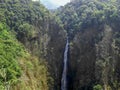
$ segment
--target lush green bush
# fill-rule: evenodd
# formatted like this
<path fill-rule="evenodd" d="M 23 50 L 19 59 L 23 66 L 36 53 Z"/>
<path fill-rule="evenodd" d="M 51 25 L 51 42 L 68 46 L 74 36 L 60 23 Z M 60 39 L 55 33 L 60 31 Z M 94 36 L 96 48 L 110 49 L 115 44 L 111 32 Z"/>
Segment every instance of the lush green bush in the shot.
<path fill-rule="evenodd" d="M 17 82 L 19 76 L 20 78 L 21 74 L 21 69 L 18 63 L 19 57 L 22 57 L 25 52 L 23 46 L 19 43 L 17 41 L 8 30 L 7 26 L 4 24 L 0 23 L 0 88 L 4 88 L 2 87 L 6 88 L 10 85 Z"/>
<path fill-rule="evenodd" d="M 95 85 L 93 88 L 93 90 L 103 90 L 102 86 L 98 84 L 99 85 Z"/>
<path fill-rule="evenodd" d="M 11 90 L 49 90 L 49 86 L 51 82 L 52 79 L 50 78 L 46 65 L 46 63 L 41 60 L 37 60 L 39 59 L 33 56 L 28 55 L 26 58 L 21 58 L 20 63 L 20 65 L 22 69 L 23 74 L 22 75 L 20 79 L 20 82 L 15 85 L 14 84 L 11 88 Z"/>
<path fill-rule="evenodd" d="M 25 39 L 30 39 L 34 37 L 35 35 L 35 30 L 33 26 L 27 23 L 25 23 L 23 24 L 18 27 L 18 32 L 17 30 L 18 35 L 17 36 L 19 40 L 23 38 L 23 39 L 27 38 Z"/>

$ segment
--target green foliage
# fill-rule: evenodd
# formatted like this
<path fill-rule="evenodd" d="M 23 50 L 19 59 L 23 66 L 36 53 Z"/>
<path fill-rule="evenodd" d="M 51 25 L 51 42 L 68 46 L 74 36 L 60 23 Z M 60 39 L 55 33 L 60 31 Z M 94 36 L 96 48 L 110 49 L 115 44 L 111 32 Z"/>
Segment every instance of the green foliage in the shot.
<path fill-rule="evenodd" d="M 38 60 L 37 58 L 33 57 L 32 57 L 28 54 L 27 53 L 22 45 L 16 40 L 14 35 L 10 32 L 9 31 L 9 30 L 5 24 L 0 23 L 0 90 L 5 90 L 9 88 L 9 89 L 14 90 L 18 90 L 20 87 L 20 90 L 26 90 L 24 89 L 31 90 L 35 89 L 42 90 L 47 90 L 49 89 L 48 85 L 49 86 L 48 82 L 52 80 L 51 79 L 48 72 L 46 65 L 44 62 Z M 20 28 L 21 32 L 25 33 L 25 35 L 30 35 L 31 32 L 29 32 L 30 28 L 32 30 L 29 24 L 22 24 Z M 23 27 L 26 31 L 22 31 Z M 23 78 L 28 78 L 28 80 L 25 79 Z M 22 79 L 19 79 L 20 78 Z"/>
<path fill-rule="evenodd" d="M 20 66 L 22 67 L 22 71 L 23 73 L 20 79 L 20 82 L 15 85 L 14 85 L 10 88 L 13 90 L 49 90 L 49 83 L 52 83 L 48 81 L 51 81 L 51 79 L 48 72 L 46 65 L 46 63 L 41 60 L 39 60 L 35 57 L 28 55 L 27 58 L 22 58 L 20 61 Z M 27 79 L 24 79 L 25 78 Z"/>
<path fill-rule="evenodd" d="M 27 23 L 23 23 L 25 24 L 19 26 L 18 29 L 18 31 L 17 31 L 19 35 L 17 35 L 19 39 L 23 38 L 27 38 L 30 39 L 35 36 L 35 31 L 33 26 Z"/>
<path fill-rule="evenodd" d="M 3 22 L 7 24 L 10 28 L 10 30 L 12 30 L 16 32 L 16 35 L 19 40 L 22 41 L 20 38 L 22 37 L 26 38 L 30 38 L 33 37 L 36 32 L 34 27 L 39 25 L 39 28 L 45 28 L 43 27 L 43 23 L 49 16 L 49 12 L 43 5 L 38 2 L 32 2 L 32 0 L 5 0 L 0 2 L 0 22 Z"/>
<path fill-rule="evenodd" d="M 45 32 L 46 25 L 49 21 L 49 18 L 51 18 L 51 16 L 49 12 L 43 5 L 38 2 L 32 2 L 32 0 L 4 0 L 0 1 L 0 90 L 5 90 L 5 89 L 10 87 L 11 90 L 37 90 L 48 90 L 48 80 L 49 76 L 48 75 L 48 71 L 45 63 L 38 61 L 38 59 L 34 58 L 31 57 L 33 56 L 28 56 L 27 59 L 22 57 L 27 55 L 25 54 L 28 54 L 25 49 L 16 39 L 17 39 L 21 42 L 28 47 L 32 48 L 30 43 L 29 47 L 28 45 L 30 41 L 34 40 L 34 37 L 36 39 L 37 36 L 35 35 L 42 34 L 40 33 Z M 35 42 L 35 43 L 39 42 L 40 44 L 40 41 L 36 41 Z M 35 53 L 39 53 L 40 49 L 38 52 Z M 20 59 L 23 58 L 23 60 Z M 23 64 L 20 63 L 23 62 Z M 31 43 L 34 43 L 34 41 L 33 42 Z M 27 81 L 26 79 L 27 77 Z"/>
<path fill-rule="evenodd" d="M 68 30 L 68 33 L 73 34 L 71 33 L 75 33 L 89 26 L 94 26 L 98 27 L 97 26 L 105 23 L 109 23 L 117 21 L 117 22 L 120 21 L 119 12 L 120 14 L 119 9 L 117 3 L 117 1 L 115 0 L 103 0 L 105 1 L 97 0 L 77 0 L 75 1 L 74 1 L 70 3 L 65 6 L 60 8 L 56 11 L 56 15 L 59 16 L 63 23 L 66 30 Z"/>
<path fill-rule="evenodd" d="M 112 46 L 112 47 L 114 50 L 115 56 L 116 54 L 119 58 L 120 56 L 120 32 L 116 32 L 114 35 Z M 116 81 L 115 83 L 117 84 Z"/>
<path fill-rule="evenodd" d="M 7 86 L 16 82 L 18 77 L 20 77 L 21 73 L 21 69 L 18 63 L 18 57 L 22 57 L 25 52 L 23 46 L 18 43 L 16 39 L 14 39 L 14 35 L 13 37 L 8 30 L 8 29 L 5 24 L 1 24 L 0 22 L 0 81 L 1 89 L 3 85 L 5 89 L 6 85 Z"/>
<path fill-rule="evenodd" d="M 98 84 L 99 85 L 95 85 L 93 88 L 93 90 L 103 90 L 102 86 Z"/>

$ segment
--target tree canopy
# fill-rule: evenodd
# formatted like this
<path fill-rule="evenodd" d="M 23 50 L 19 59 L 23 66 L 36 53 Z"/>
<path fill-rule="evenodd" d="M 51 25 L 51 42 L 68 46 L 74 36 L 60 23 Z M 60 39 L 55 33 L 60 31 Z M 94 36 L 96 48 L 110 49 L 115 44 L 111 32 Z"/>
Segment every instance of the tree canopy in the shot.
<path fill-rule="evenodd" d="M 57 10 L 56 11 L 56 15 L 59 16 L 63 23 L 66 30 L 70 33 L 74 33 L 79 31 L 83 28 L 85 28 L 89 26 L 96 26 L 107 23 L 111 24 L 109 23 L 114 22 L 119 22 L 120 20 L 119 12 L 120 13 L 119 7 L 120 5 L 119 5 L 117 0 L 76 0 L 74 1 L 70 3 L 69 3 L 63 7 L 61 7 Z"/>

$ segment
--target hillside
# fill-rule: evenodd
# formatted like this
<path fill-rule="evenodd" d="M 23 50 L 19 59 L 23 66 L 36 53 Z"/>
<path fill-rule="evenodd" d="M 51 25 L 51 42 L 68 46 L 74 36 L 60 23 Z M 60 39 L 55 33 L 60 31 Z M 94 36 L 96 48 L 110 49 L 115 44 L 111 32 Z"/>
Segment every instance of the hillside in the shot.
<path fill-rule="evenodd" d="M 120 90 L 120 37 L 120 31 L 119 27 L 120 17 L 120 9 L 119 0 L 71 0 L 71 2 L 55 10 L 50 11 L 44 7 L 41 2 L 29 0 L 0 0 L 0 90 Z"/>
<path fill-rule="evenodd" d="M 38 2 L 33 2 L 30 0 L 0 0 L 0 29 L 2 33 L 0 35 L 0 47 L 1 49 L 0 54 L 1 52 L 0 61 L 1 68 L 0 83 L 0 90 L 5 90 L 8 88 L 11 90 L 42 90 L 46 90 L 60 87 L 60 85 L 58 86 L 60 78 L 61 78 L 59 70 L 60 71 L 61 70 L 62 60 L 63 57 L 61 56 L 64 48 L 65 43 L 64 41 L 66 37 L 66 33 L 63 28 L 59 23 L 60 23 L 59 19 L 57 18 L 48 11 L 43 5 Z M 8 54 L 8 56 L 5 55 Z M 55 75 L 58 74 L 57 76 Z"/>
<path fill-rule="evenodd" d="M 69 90 L 119 90 L 120 88 L 119 76 L 120 74 L 119 64 L 120 52 L 120 31 L 119 27 L 120 17 L 119 15 L 120 11 L 119 0 L 73 0 L 72 2 L 60 8 L 55 12 L 57 16 L 59 16 L 61 20 L 63 23 L 64 27 L 67 31 L 71 40 L 70 43 L 70 50 L 69 69 L 68 74 Z"/>
<path fill-rule="evenodd" d="M 111 22 L 117 23 L 117 21 L 118 23 L 120 19 L 119 12 L 119 4 L 118 6 L 119 0 L 103 0 L 105 1 L 101 0 L 72 0 L 74 1 L 70 3 L 61 8 L 58 9 L 58 11 L 56 11 L 56 15 L 59 16 L 62 21 L 64 25 L 64 28 L 67 29 L 69 34 L 76 34 L 74 33 L 78 32 L 83 29 L 89 27 L 95 27 L 99 26 L 103 24 L 111 24 Z"/>

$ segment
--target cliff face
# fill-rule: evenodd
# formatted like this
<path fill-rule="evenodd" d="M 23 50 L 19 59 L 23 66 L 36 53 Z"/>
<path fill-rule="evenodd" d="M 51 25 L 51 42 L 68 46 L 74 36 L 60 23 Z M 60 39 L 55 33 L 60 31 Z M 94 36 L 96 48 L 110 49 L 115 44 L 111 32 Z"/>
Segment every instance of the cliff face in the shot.
<path fill-rule="evenodd" d="M 61 79 L 62 68 L 60 67 L 62 67 L 63 57 L 64 50 L 66 39 L 66 33 L 63 28 L 63 27 L 59 25 L 59 24 L 55 19 L 55 17 L 46 17 L 48 18 L 43 18 L 43 19 L 42 23 L 34 22 L 36 23 L 33 23 L 37 25 L 34 25 L 35 29 L 35 35 L 30 39 L 24 39 L 27 37 L 23 38 L 25 37 L 21 38 L 24 40 L 23 42 L 20 37 L 20 40 L 25 46 L 32 54 L 33 55 L 38 56 L 36 57 L 43 58 L 47 63 L 48 70 L 50 74 L 50 75 L 52 78 L 52 83 L 50 80 L 50 90 L 58 90 L 60 89 Z"/>
<path fill-rule="evenodd" d="M 119 1 L 97 0 L 78 0 L 70 3 L 65 6 L 60 8 L 56 11 L 56 15 L 59 16 L 62 21 L 64 25 L 64 27 L 67 31 L 69 35 L 70 40 L 70 46 L 69 65 L 68 78 L 69 86 L 69 90 L 103 90 L 101 89 L 108 90 L 118 90 L 119 88 L 119 67 L 118 69 L 120 53 L 119 51 L 120 49 L 120 38 L 120 34 L 119 23 L 118 23 L 120 19 L 118 15 L 119 11 L 119 5 L 116 3 Z"/>
<path fill-rule="evenodd" d="M 59 90 L 60 88 L 61 77 L 62 69 L 63 55 L 66 39 L 66 33 L 60 23 L 55 16 L 54 16 L 39 2 L 33 2 L 30 0 L 5 0 L 1 0 L 0 3 L 0 13 L 0 20 L 2 23 L 6 23 L 9 28 L 10 28 L 10 32 L 12 32 L 15 36 L 15 37 L 19 42 L 23 44 L 25 48 L 32 56 L 29 59 L 31 60 L 26 60 L 26 59 L 22 61 L 22 65 L 21 66 L 25 75 L 23 76 L 22 77 L 22 78 L 26 77 L 29 78 L 28 82 L 26 83 L 32 83 L 30 86 L 36 90 L 37 85 L 39 85 L 37 80 L 36 79 L 40 80 L 38 73 L 42 73 L 41 69 L 42 65 L 38 66 L 40 64 L 35 64 L 40 62 L 37 61 L 39 60 L 43 65 L 44 63 L 42 62 L 47 62 L 47 64 L 45 64 L 45 70 L 43 67 L 43 74 L 44 72 L 43 77 L 48 77 L 44 75 L 48 75 L 45 73 L 49 73 L 48 78 L 49 77 L 53 78 L 48 81 L 48 79 L 46 79 L 47 82 L 45 83 L 43 82 L 46 88 L 43 89 L 48 90 L 48 88 L 51 90 Z M 32 67 L 34 71 L 36 68 L 36 72 L 33 71 L 33 74 L 31 74 L 32 69 L 28 70 L 29 71 L 24 70 L 24 69 L 28 68 L 27 65 L 25 65 L 27 61 L 33 64 L 29 64 L 31 65 L 35 65 Z M 36 82 L 36 86 L 34 83 L 34 82 L 30 79 L 33 78 L 34 78 Z M 34 63 L 34 57 L 37 58 Z M 48 87 L 46 83 L 50 83 Z M 30 84 L 29 84 L 27 88 L 29 88 Z M 42 89 L 40 88 L 38 86 L 38 89 Z M 25 89 L 24 85 L 23 88 L 24 89 Z M 41 81 L 42 83 L 42 78 Z M 33 55 L 33 59 L 32 57 Z M 47 70 L 46 68 L 47 66 Z"/>
<path fill-rule="evenodd" d="M 43 29 L 48 31 L 41 33 L 43 34 L 37 34 L 39 35 L 36 41 L 37 42 L 39 42 L 36 46 L 34 45 L 35 43 L 33 43 L 34 42 L 35 42 L 35 40 L 32 42 L 32 47 L 31 47 L 33 51 L 32 52 L 34 55 L 35 53 L 33 52 L 37 52 L 37 55 L 45 59 L 48 64 L 49 71 L 51 76 L 52 76 L 53 80 L 53 82 L 54 84 L 52 89 L 58 90 L 60 89 L 61 79 L 62 68 L 63 56 L 66 39 L 66 32 L 62 29 L 64 28 L 60 27 L 58 23 L 52 20 L 51 20 L 44 22 L 48 24 L 48 27 L 44 27 L 47 29 Z M 31 43 L 31 41 L 29 42 Z M 36 47 L 37 45 L 37 49 Z M 39 49 L 39 53 L 38 51 Z"/>
<path fill-rule="evenodd" d="M 58 90 L 60 89 L 61 79 L 63 59 L 64 48 L 66 43 L 65 44 L 66 40 L 66 32 L 62 29 L 64 28 L 60 27 L 58 23 L 53 20 L 49 20 L 49 19 L 43 23 L 45 23 L 44 29 L 42 32 L 41 29 L 37 29 L 40 31 L 35 38 L 36 39 L 29 40 L 24 42 L 27 42 L 27 44 L 25 43 L 23 44 L 27 47 L 25 48 L 28 48 L 32 54 L 41 58 L 42 57 L 48 64 L 48 68 L 50 75 L 53 79 L 53 86 L 51 86 L 51 88 L 52 90 L 56 89 L 54 90 Z"/>
<path fill-rule="evenodd" d="M 72 89 L 73 90 L 83 89 L 88 87 L 91 86 L 91 85 L 95 80 L 94 74 L 95 70 L 96 53 L 95 44 L 95 37 L 96 37 L 98 33 L 96 29 L 96 28 L 89 28 L 87 29 L 83 32 L 78 32 L 80 33 L 76 34 L 72 42 L 72 45 L 70 47 L 70 63 L 69 61 L 70 69 L 70 77 L 71 77 L 73 81 L 72 85 L 74 86 L 71 87 Z"/>
<path fill-rule="evenodd" d="M 21 85 L 23 90 L 26 89 L 26 84 L 28 89 L 32 90 L 35 89 L 56 90 L 60 90 L 63 65 L 63 56 L 67 34 L 68 34 L 70 41 L 68 69 L 68 90 L 116 90 L 120 90 L 120 60 L 119 62 L 120 56 L 120 28 L 119 30 L 120 15 L 119 17 L 120 9 L 119 11 L 120 6 L 116 3 L 120 2 L 116 0 L 107 1 L 109 0 L 79 0 L 73 1 L 63 7 L 60 8 L 55 12 L 58 17 L 54 16 L 41 4 L 37 2 L 33 2 L 30 0 L 0 0 L 0 28 L 2 32 L 1 37 L 1 51 L 3 55 L 3 58 L 6 58 L 4 52 L 4 45 L 12 46 L 13 52 L 11 48 L 11 55 L 16 53 L 18 56 L 13 56 L 7 55 L 11 58 L 12 57 L 14 62 L 16 62 L 17 57 L 27 53 L 27 52 L 31 53 L 27 57 L 23 55 L 22 60 L 18 62 L 21 66 L 23 72 L 21 76 L 19 69 L 19 78 L 14 72 L 16 79 L 20 78 L 27 82 L 22 82 L 21 84 L 11 87 L 12 89 L 17 90 Z M 16 40 L 15 48 L 11 45 L 10 40 L 14 45 L 14 40 Z M 0 76 L 0 80 L 4 81 L 3 77 Z M 11 35 L 10 37 L 14 38 L 9 40 L 8 36 Z M 10 76 L 13 72 L 8 69 L 10 72 Z M 19 55 L 19 50 L 23 51 Z M 18 45 L 17 47 L 18 40 L 20 45 Z M 13 70 L 17 70 L 13 67 L 12 68 Z M 3 26 L 7 27 L 9 28 L 3 28 Z M 7 41 L 3 40 L 2 39 L 7 39 Z M 8 63 L 10 64 L 8 57 Z M 21 42 L 24 46 L 20 44 Z M 4 60 L 0 58 L 1 61 Z M 3 64 L 0 62 L 1 66 Z M 24 79 L 27 78 L 27 81 Z M 61 20 L 60 22 L 59 17 Z M 8 33 L 6 32 L 11 31 Z M 18 66 L 18 64 L 15 65 Z"/>
<path fill-rule="evenodd" d="M 69 65 L 70 69 L 69 72 L 70 82 L 74 82 L 69 84 L 71 85 L 70 88 L 72 90 L 79 90 L 77 89 L 84 90 L 93 90 L 94 85 L 100 84 L 104 88 L 107 90 L 108 90 L 108 88 L 114 89 L 118 89 L 119 85 L 119 80 L 118 82 L 119 74 L 118 76 L 119 70 L 118 66 L 119 60 L 119 50 L 118 52 L 115 48 L 119 49 L 119 45 L 118 47 L 115 43 L 118 43 L 115 41 L 116 35 L 116 33 L 120 33 L 116 29 L 108 25 L 104 25 L 96 28 L 89 28 L 85 30 L 83 31 L 85 32 L 80 32 L 77 34 L 75 36 L 72 42 L 70 49 L 70 58 Z M 117 87 L 115 86 L 114 85 L 114 84 L 118 86 Z"/>

